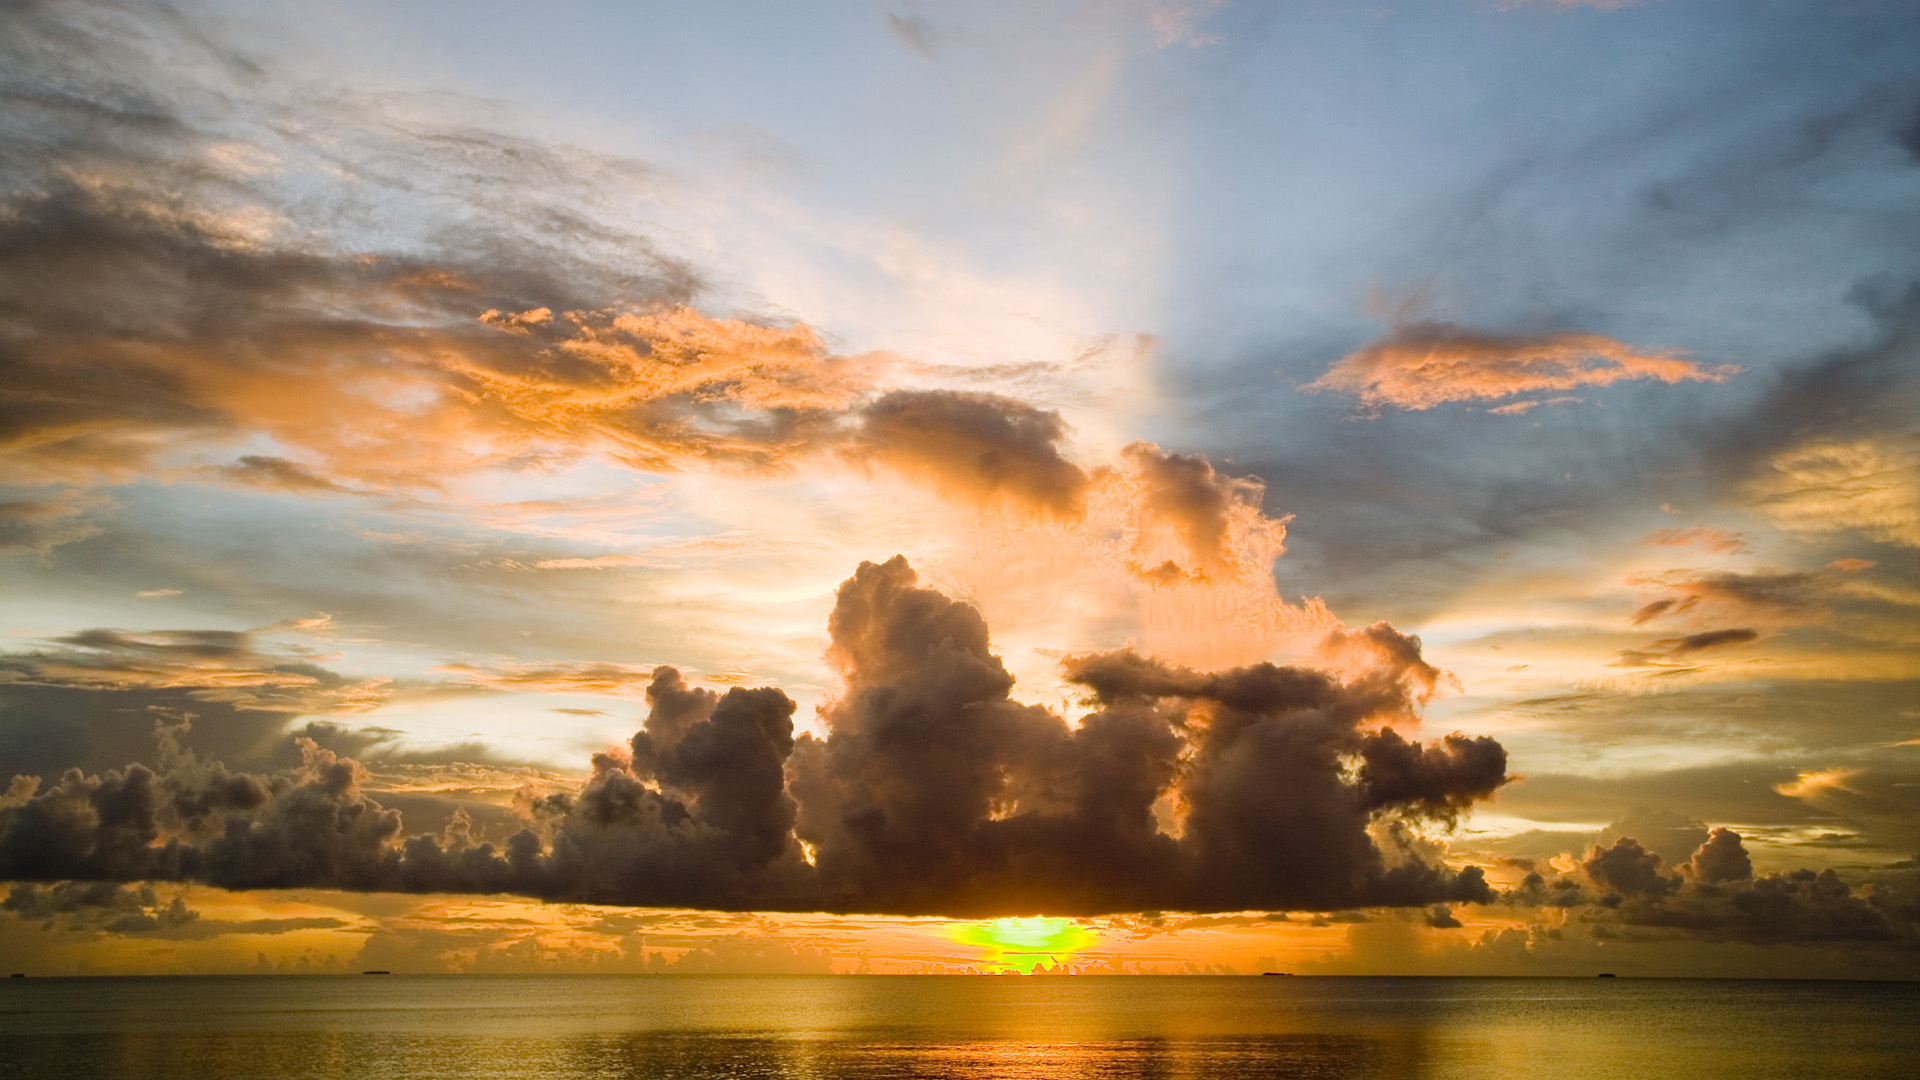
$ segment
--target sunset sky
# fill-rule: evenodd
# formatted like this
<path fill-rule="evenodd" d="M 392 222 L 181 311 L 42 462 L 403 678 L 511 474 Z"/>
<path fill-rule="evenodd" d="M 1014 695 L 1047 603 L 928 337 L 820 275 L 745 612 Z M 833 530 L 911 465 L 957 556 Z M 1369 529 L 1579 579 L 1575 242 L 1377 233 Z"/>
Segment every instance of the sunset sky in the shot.
<path fill-rule="evenodd" d="M 1920 976 L 1920 6 L 1905 0 L 1117 0 L 505 4 L 497 0 L 41 0 L 0 6 L 0 883 L 0 967 L 34 973 L 228 971 L 1154 971 Z"/>

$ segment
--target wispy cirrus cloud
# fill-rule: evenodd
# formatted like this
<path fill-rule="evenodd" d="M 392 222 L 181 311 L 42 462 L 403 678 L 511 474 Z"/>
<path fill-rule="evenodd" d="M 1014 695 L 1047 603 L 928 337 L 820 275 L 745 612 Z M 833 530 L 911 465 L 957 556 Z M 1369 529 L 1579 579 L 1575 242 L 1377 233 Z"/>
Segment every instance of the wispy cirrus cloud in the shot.
<path fill-rule="evenodd" d="M 1636 608 L 1629 619 L 1635 627 L 1658 620 L 1735 618 L 1763 620 L 1775 626 L 1817 621 L 1825 617 L 1831 603 L 1852 576 L 1872 565 L 1847 564 L 1816 571 L 1788 571 L 1766 572 L 1675 570 L 1634 574 L 1626 584 L 1663 595 Z"/>
<path fill-rule="evenodd" d="M 1642 539 L 1641 544 L 1658 547 L 1678 547 L 1697 546 L 1709 552 L 1719 554 L 1739 554 L 1747 549 L 1746 541 L 1739 533 L 1702 525 L 1679 528 L 1666 528 L 1655 530 Z"/>
<path fill-rule="evenodd" d="M 1855 439 L 1821 438 L 1773 454 L 1768 469 L 1747 483 L 1744 490 L 1755 510 L 1780 528 L 1794 533 L 1814 534 L 1856 531 L 1876 541 L 1911 548 L 1920 547 L 1920 436 L 1886 434 Z"/>
<path fill-rule="evenodd" d="M 581 694 L 642 698 L 652 678 L 653 667 L 607 662 L 583 662 L 529 663 L 502 662 L 493 664 L 454 663 L 440 666 L 436 671 L 457 677 L 462 684 L 493 691 Z"/>

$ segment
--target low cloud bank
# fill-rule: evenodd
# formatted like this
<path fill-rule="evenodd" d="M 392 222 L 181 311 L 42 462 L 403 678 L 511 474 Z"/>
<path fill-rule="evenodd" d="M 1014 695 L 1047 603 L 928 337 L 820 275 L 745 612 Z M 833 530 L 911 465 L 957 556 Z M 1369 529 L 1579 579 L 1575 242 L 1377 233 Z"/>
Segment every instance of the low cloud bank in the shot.
<path fill-rule="evenodd" d="M 0 881 L 195 881 L 223 887 L 520 894 L 544 899 L 652 906 L 955 916 L 1418 906 L 1494 899 L 1478 868 L 1454 870 L 1423 856 L 1393 823 L 1448 821 L 1507 782 L 1505 752 L 1495 740 L 1454 735 L 1422 744 L 1399 734 L 1437 677 L 1411 640 L 1382 624 L 1330 643 L 1356 675 L 1263 664 L 1207 674 L 1121 651 L 1072 658 L 1068 674 L 1087 691 L 1090 710 L 1075 727 L 1051 711 L 1017 702 L 979 610 L 919 585 L 900 557 L 862 565 L 839 591 L 828 629 L 845 692 L 823 709 L 826 737 L 794 733 L 794 702 L 777 688 L 703 690 L 665 666 L 652 673 L 647 720 L 626 748 L 594 756 L 592 777 L 577 789 L 525 799 L 523 828 L 499 845 L 479 838 L 463 815 L 439 835 L 407 835 L 399 813 L 368 797 L 360 764 L 308 741 L 302 766 L 279 774 L 236 773 L 181 746 L 185 726 L 161 724 L 159 760 L 90 775 L 72 769 L 50 784 L 22 776 L 0 800 Z"/>
<path fill-rule="evenodd" d="M 1714 828 L 1687 860 L 1670 868 L 1662 857 L 1631 837 L 1619 837 L 1607 846 L 1594 845 L 1574 872 L 1549 876 L 1535 871 L 1503 899 L 1518 906 L 1569 908 L 1574 919 L 1591 925 L 1597 936 L 1642 940 L 1673 938 L 1756 944 L 1791 943 L 1871 943 L 1889 947 L 1920 948 L 1920 874 L 1910 866 L 1880 873 L 1858 893 L 1831 868 L 1756 874 L 1741 836 L 1728 828 Z"/>

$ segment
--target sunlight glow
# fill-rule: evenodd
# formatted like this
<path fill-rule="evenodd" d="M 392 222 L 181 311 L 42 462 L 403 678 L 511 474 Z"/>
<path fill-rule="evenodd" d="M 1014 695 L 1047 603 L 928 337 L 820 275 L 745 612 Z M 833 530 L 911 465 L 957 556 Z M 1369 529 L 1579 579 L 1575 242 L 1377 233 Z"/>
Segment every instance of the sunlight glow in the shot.
<path fill-rule="evenodd" d="M 989 922 L 960 924 L 951 928 L 947 934 L 953 942 L 981 949 L 981 964 L 996 970 L 1031 973 L 1041 965 L 1058 968 L 1098 940 L 1096 933 L 1068 919 L 1060 918 L 1004 918 Z"/>

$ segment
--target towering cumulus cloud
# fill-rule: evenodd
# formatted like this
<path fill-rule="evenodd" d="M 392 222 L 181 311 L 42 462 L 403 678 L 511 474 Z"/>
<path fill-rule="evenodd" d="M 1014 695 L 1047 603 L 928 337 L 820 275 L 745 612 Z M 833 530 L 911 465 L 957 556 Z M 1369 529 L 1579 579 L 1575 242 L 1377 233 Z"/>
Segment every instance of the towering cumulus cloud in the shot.
<path fill-rule="evenodd" d="M 708 908 L 970 916 L 1158 910 L 1325 909 L 1492 899 L 1479 870 L 1436 866 L 1394 839 L 1418 819 L 1446 821 L 1506 783 L 1506 753 L 1493 739 L 1454 735 L 1422 745 L 1397 733 L 1435 677 L 1414 642 L 1381 625 L 1355 635 L 1373 661 L 1345 680 L 1315 669 L 1260 664 L 1210 675 L 1121 651 L 1074 658 L 1068 671 L 1095 707 L 1077 724 L 1009 697 L 1014 681 L 990 647 L 987 625 L 975 607 L 918 586 L 914 571 L 898 556 L 884 564 L 863 563 L 839 591 L 828 629 L 845 692 L 823 709 L 827 735 L 794 734 L 794 702 L 776 688 L 703 690 L 662 666 L 648 687 L 649 715 L 627 748 L 594 756 L 592 777 L 576 790 L 527 799 L 524 825 L 500 845 L 480 838 L 463 815 L 440 835 L 406 835 L 399 815 L 364 794 L 360 765 L 309 743 L 302 767 L 277 776 L 234 773 L 179 746 L 180 727 L 161 727 L 158 768 L 137 764 L 92 776 L 73 769 L 49 785 L 18 777 L 0 803 L 0 881 L 191 881 L 233 888 L 303 887 L 430 892 L 515 893 L 549 899 Z"/>

